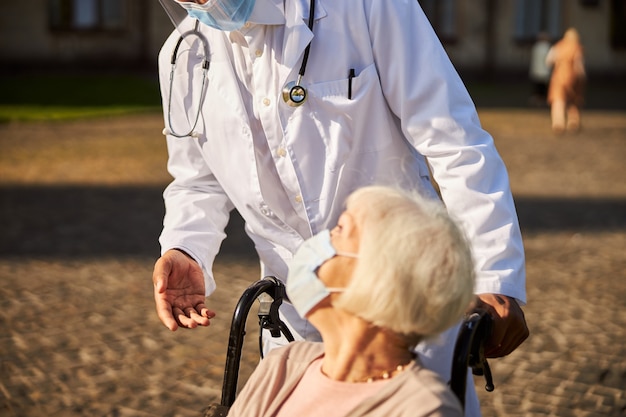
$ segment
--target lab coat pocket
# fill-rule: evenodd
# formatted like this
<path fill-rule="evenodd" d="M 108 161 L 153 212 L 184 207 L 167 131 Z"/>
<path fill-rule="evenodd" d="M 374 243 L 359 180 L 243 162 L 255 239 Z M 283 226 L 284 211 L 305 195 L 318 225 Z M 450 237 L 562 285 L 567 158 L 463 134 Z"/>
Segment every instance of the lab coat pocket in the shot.
<path fill-rule="evenodd" d="M 355 72 L 354 77 L 348 76 L 344 79 L 310 85 L 310 104 L 311 110 L 309 114 L 324 143 L 327 160 L 327 166 L 333 171 L 339 169 L 347 163 L 365 153 L 375 152 L 387 146 L 390 138 L 388 124 L 388 107 L 385 102 L 375 65 L 371 64 L 359 72 Z"/>

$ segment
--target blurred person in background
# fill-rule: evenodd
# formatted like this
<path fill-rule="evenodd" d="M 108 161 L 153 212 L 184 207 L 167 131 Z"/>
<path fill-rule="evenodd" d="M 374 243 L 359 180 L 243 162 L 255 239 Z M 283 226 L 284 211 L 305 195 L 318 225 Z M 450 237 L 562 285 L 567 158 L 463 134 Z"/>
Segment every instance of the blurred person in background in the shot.
<path fill-rule="evenodd" d="M 557 134 L 561 134 L 566 130 L 572 132 L 579 131 L 581 124 L 580 108 L 584 100 L 584 89 L 586 82 L 586 77 L 583 48 L 580 42 L 578 31 L 571 27 L 565 33 L 562 39 L 551 47 L 546 58 L 546 63 L 553 68 L 549 86 L 547 101 L 551 108 L 551 116 L 552 130 Z"/>
<path fill-rule="evenodd" d="M 529 73 L 529 77 L 532 87 L 531 100 L 531 104 L 537 106 L 545 106 L 549 81 L 550 81 L 551 69 L 545 61 L 551 46 L 549 35 L 545 32 L 540 32 L 537 36 L 537 40 L 533 45 L 531 51 Z"/>

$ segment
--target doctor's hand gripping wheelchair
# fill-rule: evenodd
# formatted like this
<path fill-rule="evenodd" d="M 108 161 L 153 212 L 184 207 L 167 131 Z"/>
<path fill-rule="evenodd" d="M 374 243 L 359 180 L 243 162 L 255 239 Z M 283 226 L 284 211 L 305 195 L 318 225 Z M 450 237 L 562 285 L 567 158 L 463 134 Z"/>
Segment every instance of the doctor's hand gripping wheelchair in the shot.
<path fill-rule="evenodd" d="M 284 284 L 274 277 L 265 277 L 249 286 L 241 296 L 235 308 L 232 319 L 223 380 L 221 401 L 210 405 L 204 411 L 204 417 L 225 417 L 235 400 L 237 391 L 240 363 L 244 341 L 246 320 L 253 304 L 258 298 L 259 302 L 258 316 L 260 329 L 259 336 L 259 348 L 262 353 L 262 329 L 268 330 L 273 338 L 283 336 L 290 342 L 294 341 L 294 337 L 279 316 L 279 308 L 285 296 L 285 289 Z M 470 367 L 474 375 L 485 376 L 485 389 L 490 392 L 494 390 L 493 380 L 489 365 L 484 354 L 484 343 L 488 338 L 491 332 L 492 320 L 491 316 L 483 310 L 476 310 L 467 315 L 460 328 L 455 345 L 450 382 L 449 386 L 464 407 L 467 378 L 467 371 Z"/>

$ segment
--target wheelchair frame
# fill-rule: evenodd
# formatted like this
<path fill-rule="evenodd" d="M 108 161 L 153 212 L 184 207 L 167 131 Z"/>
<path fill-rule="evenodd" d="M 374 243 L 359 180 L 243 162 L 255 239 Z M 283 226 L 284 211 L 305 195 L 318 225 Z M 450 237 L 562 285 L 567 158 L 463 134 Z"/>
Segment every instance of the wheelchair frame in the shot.
<path fill-rule="evenodd" d="M 285 288 L 283 283 L 274 277 L 269 276 L 255 282 L 246 289 L 237 303 L 232 319 L 223 380 L 221 401 L 210 405 L 205 411 L 204 417 L 226 417 L 229 409 L 234 402 L 237 392 L 240 365 L 245 333 L 246 320 L 254 302 L 259 299 L 258 317 L 260 330 L 259 335 L 259 349 L 262 356 L 262 329 L 269 330 L 272 337 L 280 337 L 281 333 L 290 342 L 294 341 L 294 337 L 279 316 L 279 308 L 285 296 Z M 489 365 L 484 354 L 484 343 L 490 335 L 492 327 L 492 318 L 485 310 L 474 310 L 464 319 L 458 334 L 454 351 L 451 375 L 449 386 L 464 408 L 468 368 L 472 370 L 473 374 L 484 376 L 486 383 L 485 388 L 489 393 L 495 389 Z"/>

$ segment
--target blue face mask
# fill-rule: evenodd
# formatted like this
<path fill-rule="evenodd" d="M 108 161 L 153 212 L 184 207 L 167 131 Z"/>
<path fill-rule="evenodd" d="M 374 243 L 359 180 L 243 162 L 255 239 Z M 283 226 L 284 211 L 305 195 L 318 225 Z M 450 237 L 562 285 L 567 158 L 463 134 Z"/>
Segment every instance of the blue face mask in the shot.
<path fill-rule="evenodd" d="M 316 273 L 317 269 L 325 262 L 335 256 L 342 256 L 358 258 L 358 255 L 349 253 L 340 253 L 336 251 L 332 245 L 329 231 L 325 230 L 305 241 L 296 252 L 293 258 L 289 263 L 289 271 L 286 286 L 286 291 L 290 301 L 300 316 L 304 318 L 317 304 L 333 292 L 341 292 L 344 288 L 327 288 L 319 278 Z"/>
<path fill-rule="evenodd" d="M 249 18 L 255 5 L 255 0 L 208 0 L 205 4 L 200 4 L 190 1 L 174 0 L 187 10 L 189 16 L 197 19 L 204 24 L 219 30 L 226 31 L 232 31 L 240 29 Z"/>

